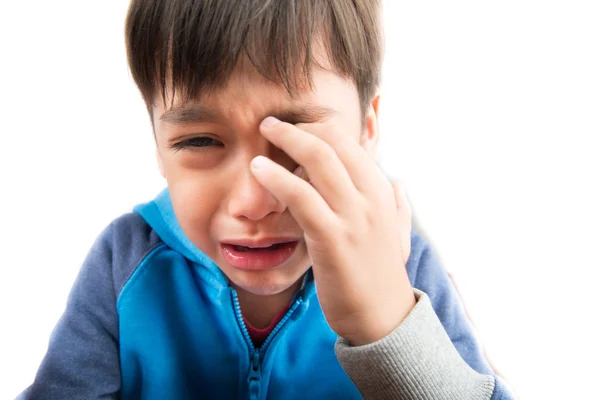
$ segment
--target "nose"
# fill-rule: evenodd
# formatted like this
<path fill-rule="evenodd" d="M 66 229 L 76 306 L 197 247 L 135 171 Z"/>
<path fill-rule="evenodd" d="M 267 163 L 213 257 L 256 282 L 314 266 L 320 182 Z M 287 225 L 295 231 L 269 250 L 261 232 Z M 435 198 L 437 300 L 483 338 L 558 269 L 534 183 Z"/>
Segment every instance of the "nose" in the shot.
<path fill-rule="evenodd" d="M 243 217 L 252 220 L 259 220 L 272 213 L 283 213 L 287 207 L 271 194 L 268 190 L 264 188 L 252 174 L 247 167 L 243 171 L 233 183 L 228 204 L 228 211 L 231 216 L 237 218 Z"/>

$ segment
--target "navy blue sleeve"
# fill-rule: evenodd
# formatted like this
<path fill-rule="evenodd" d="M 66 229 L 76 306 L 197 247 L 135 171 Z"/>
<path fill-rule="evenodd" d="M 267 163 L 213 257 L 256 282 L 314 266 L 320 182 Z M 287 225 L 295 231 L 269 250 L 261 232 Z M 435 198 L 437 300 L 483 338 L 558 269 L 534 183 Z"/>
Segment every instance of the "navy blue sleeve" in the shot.
<path fill-rule="evenodd" d="M 69 295 L 66 309 L 53 331 L 50 340 L 48 350 L 40 366 L 32 385 L 19 395 L 18 399 L 86 399 L 118 399 L 121 385 L 119 354 L 119 323 L 116 308 L 116 299 L 125 282 L 143 258 L 157 243 L 159 239 L 139 215 L 130 213 L 118 218 L 105 229 L 93 245 L 83 264 Z"/>
<path fill-rule="evenodd" d="M 462 302 L 448 274 L 436 257 L 430 244 L 413 229 L 411 233 L 411 252 L 407 268 L 410 280 L 414 287 L 427 293 L 429 297 L 434 310 L 456 349 L 466 363 L 474 370 L 480 373 L 493 376 L 495 380 L 495 387 L 492 399 L 513 399 L 506 385 L 493 370 L 484 355 L 483 349 L 478 341 L 473 327 L 467 315 Z"/>

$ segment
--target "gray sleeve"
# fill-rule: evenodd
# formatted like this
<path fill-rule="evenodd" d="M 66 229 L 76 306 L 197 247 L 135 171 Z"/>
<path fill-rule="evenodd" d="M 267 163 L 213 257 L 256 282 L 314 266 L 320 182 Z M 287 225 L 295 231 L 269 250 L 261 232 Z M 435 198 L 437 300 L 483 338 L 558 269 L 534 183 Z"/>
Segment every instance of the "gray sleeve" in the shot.
<path fill-rule="evenodd" d="M 493 376 L 478 373 L 467 364 L 456 350 L 434 311 L 426 293 L 414 288 L 417 304 L 401 324 L 394 331 L 384 338 L 372 344 L 353 347 L 343 338 L 338 338 L 335 349 L 339 362 L 366 399 L 458 399 L 462 400 L 475 399 L 490 399 L 494 390 L 495 380 Z"/>
<path fill-rule="evenodd" d="M 103 231 L 92 247 L 81 268 L 69 295 L 65 311 L 52 332 L 47 352 L 38 370 L 33 384 L 17 397 L 17 399 L 86 399 L 118 399 L 121 385 L 119 354 L 119 332 L 116 299 L 125 281 L 135 268 L 143 255 L 151 245 L 150 229 L 140 217 L 134 214 L 128 214 L 117 219 Z"/>

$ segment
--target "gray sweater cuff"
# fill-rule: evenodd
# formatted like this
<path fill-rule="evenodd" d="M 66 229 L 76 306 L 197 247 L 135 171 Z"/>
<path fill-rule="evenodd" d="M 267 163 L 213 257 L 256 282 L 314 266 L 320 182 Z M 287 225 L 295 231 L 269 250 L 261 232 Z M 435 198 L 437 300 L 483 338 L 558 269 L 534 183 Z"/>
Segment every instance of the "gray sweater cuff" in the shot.
<path fill-rule="evenodd" d="M 458 400 L 479 399 L 490 399 L 494 389 L 494 376 L 481 374 L 473 370 L 460 356 L 437 316 L 426 293 L 413 288 L 417 304 L 399 326 L 387 336 L 376 342 L 361 346 L 352 346 L 344 339 L 339 336 L 335 346 L 335 352 L 341 365 L 357 387 L 365 399 L 454 399 Z"/>

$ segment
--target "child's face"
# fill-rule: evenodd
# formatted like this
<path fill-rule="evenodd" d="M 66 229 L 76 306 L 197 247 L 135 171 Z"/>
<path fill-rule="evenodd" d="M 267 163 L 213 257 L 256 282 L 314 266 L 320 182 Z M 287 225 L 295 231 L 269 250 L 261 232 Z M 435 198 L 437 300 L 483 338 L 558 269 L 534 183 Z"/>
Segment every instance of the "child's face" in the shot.
<path fill-rule="evenodd" d="M 311 266 L 301 229 L 285 206 L 274 197 L 254 178 L 249 169 L 250 161 L 258 155 L 266 155 L 292 172 L 297 165 L 291 158 L 268 142 L 259 131 L 259 125 L 264 118 L 271 115 L 291 123 L 300 123 L 299 127 L 308 127 L 312 124 L 326 124 L 359 140 L 368 152 L 373 153 L 377 138 L 376 111 L 369 107 L 364 134 L 361 138 L 361 119 L 358 92 L 353 84 L 333 73 L 320 69 L 314 69 L 314 91 L 303 91 L 293 100 L 283 86 L 275 85 L 250 68 L 241 73 L 241 69 L 234 73 L 226 86 L 188 107 L 187 111 L 166 113 L 162 101 L 157 101 L 153 109 L 153 114 L 160 171 L 167 181 L 175 213 L 182 230 L 191 241 L 217 264 L 234 286 L 258 295 L 270 295 L 279 293 L 293 286 Z M 268 268 L 242 267 L 231 262 L 224 252 L 227 243 L 244 239 L 259 240 L 263 238 L 299 241 L 292 254 L 283 264 Z M 315 116 L 298 114 L 296 120 L 291 111 L 303 108 L 320 110 Z M 188 142 L 186 147 L 176 145 Z"/>

